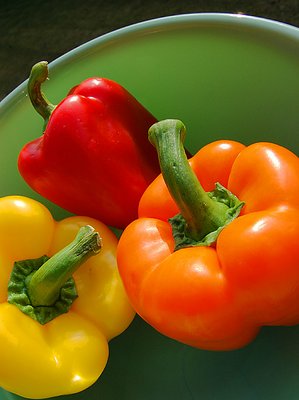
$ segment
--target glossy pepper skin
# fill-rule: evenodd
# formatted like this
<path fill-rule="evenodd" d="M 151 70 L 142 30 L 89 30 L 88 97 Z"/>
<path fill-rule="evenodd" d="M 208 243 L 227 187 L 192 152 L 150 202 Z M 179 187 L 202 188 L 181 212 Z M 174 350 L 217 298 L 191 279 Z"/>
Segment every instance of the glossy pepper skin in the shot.
<path fill-rule="evenodd" d="M 156 153 L 147 140 L 147 129 L 157 120 L 129 92 L 116 82 L 103 78 L 91 78 L 84 81 L 70 91 L 69 95 L 56 106 L 51 105 L 41 91 L 41 85 L 48 76 L 47 62 L 41 62 L 34 66 L 29 80 L 28 91 L 33 105 L 46 121 L 46 126 L 42 136 L 25 145 L 19 154 L 18 167 L 21 175 L 31 188 L 54 203 L 76 215 L 85 215 L 98 219 L 111 226 L 122 228 L 137 217 L 138 203 L 143 192 L 148 185 L 160 172 Z"/>
<path fill-rule="evenodd" d="M 192 173 L 206 191 L 212 191 L 216 181 L 226 187 L 244 203 L 239 216 L 223 227 L 214 243 L 183 248 L 174 251 L 175 243 L 169 219 L 186 208 L 184 212 L 188 217 L 188 207 L 181 199 L 174 201 L 173 192 L 175 187 L 167 171 L 158 177 L 145 192 L 141 199 L 139 207 L 139 217 L 126 228 L 120 240 L 117 254 L 119 270 L 129 297 L 138 314 L 161 333 L 186 344 L 207 350 L 228 350 L 240 348 L 253 340 L 263 325 L 295 325 L 299 323 L 299 248 L 298 243 L 299 221 L 299 159 L 294 153 L 276 144 L 261 142 L 245 146 L 238 142 L 222 140 L 208 144 L 189 160 Z M 183 135 L 185 130 L 183 124 L 175 122 L 162 128 L 167 132 Z M 159 129 L 153 127 L 153 132 L 158 133 Z"/>
<path fill-rule="evenodd" d="M 40 202 L 21 196 L 8 196 L 0 199 L 0 252 L 1 270 L 0 293 L 0 342 L 1 352 L 0 375 L 0 386 L 9 391 L 28 398 L 45 398 L 79 392 L 91 385 L 98 379 L 106 365 L 108 356 L 108 341 L 127 328 L 133 318 L 134 314 L 123 288 L 116 265 L 116 254 L 117 238 L 103 223 L 91 218 L 77 216 L 64 219 L 58 222 L 54 221 L 49 211 Z M 74 301 L 69 311 L 60 315 L 43 325 L 24 313 L 15 305 L 8 302 L 8 282 L 15 261 L 33 259 L 46 255 L 51 257 L 66 246 L 77 235 L 78 229 L 89 224 L 100 233 L 102 240 L 102 248 L 99 253 L 87 260 L 73 275 L 76 285 L 78 297 Z"/>

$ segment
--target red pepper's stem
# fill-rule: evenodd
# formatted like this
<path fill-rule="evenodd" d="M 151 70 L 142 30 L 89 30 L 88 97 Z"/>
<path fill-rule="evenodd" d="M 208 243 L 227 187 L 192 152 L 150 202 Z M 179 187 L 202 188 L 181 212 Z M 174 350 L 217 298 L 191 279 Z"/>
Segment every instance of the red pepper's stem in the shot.
<path fill-rule="evenodd" d="M 161 170 L 166 184 L 182 215 L 186 222 L 188 234 L 193 240 L 200 240 L 208 234 L 216 230 L 226 224 L 228 206 L 223 203 L 215 201 L 205 192 L 188 162 L 183 144 L 186 131 L 184 124 L 178 120 L 164 120 L 153 125 L 149 130 L 149 140 L 156 148 L 158 153 Z"/>
<path fill-rule="evenodd" d="M 45 82 L 48 77 L 48 64 L 45 60 L 34 65 L 32 68 L 29 79 L 27 89 L 28 87 L 28 92 L 31 102 L 35 109 L 44 119 L 46 124 L 49 118 L 56 106 L 50 103 L 41 90 L 41 86 L 43 82 Z"/>
<path fill-rule="evenodd" d="M 91 226 L 87 225 L 80 229 L 75 239 L 70 244 L 54 255 L 47 261 L 31 276 L 27 283 L 27 289 L 29 297 L 33 306 L 52 306 L 59 297 L 61 288 L 67 280 L 71 277 L 75 270 L 79 268 L 89 257 L 98 253 L 101 248 L 101 240 L 99 234 Z"/>

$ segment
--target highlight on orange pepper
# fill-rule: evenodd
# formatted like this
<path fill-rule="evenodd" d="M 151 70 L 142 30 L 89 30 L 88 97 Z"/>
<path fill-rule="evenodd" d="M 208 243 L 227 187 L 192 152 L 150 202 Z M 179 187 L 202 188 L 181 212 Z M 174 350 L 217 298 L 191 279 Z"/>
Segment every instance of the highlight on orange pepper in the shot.
<path fill-rule="evenodd" d="M 72 216 L 56 222 L 47 208 L 37 201 L 21 196 L 8 196 L 0 199 L 0 256 L 1 268 L 0 291 L 0 341 L 1 345 L 0 386 L 10 392 L 29 398 L 45 398 L 79 392 L 90 386 L 99 378 L 107 363 L 109 352 L 108 342 L 127 328 L 131 322 L 135 314 L 129 302 L 119 275 L 116 262 L 116 249 L 118 240 L 109 228 L 99 221 L 84 216 Z"/>
<path fill-rule="evenodd" d="M 245 146 L 239 142 L 222 140 L 206 145 L 188 161 L 185 155 L 183 144 L 186 130 L 184 124 L 177 120 L 165 120 L 153 125 L 149 131 L 149 139 L 156 147 L 159 157 L 162 174 L 145 191 L 139 203 L 139 218 L 131 223 L 124 231 L 119 242 L 117 256 L 119 270 L 131 303 L 139 315 L 162 334 L 191 346 L 211 350 L 228 350 L 240 348 L 248 344 L 255 338 L 262 326 L 295 325 L 299 323 L 299 248 L 298 243 L 299 221 L 299 158 L 289 150 L 277 144 L 261 142 Z"/>

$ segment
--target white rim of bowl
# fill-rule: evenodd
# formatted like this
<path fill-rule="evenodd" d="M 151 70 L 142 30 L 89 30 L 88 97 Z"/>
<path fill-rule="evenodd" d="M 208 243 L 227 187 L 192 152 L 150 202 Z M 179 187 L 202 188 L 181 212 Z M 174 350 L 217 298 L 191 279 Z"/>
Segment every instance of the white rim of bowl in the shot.
<path fill-rule="evenodd" d="M 57 66 L 71 60 L 72 58 L 76 58 L 79 53 L 86 52 L 95 47 L 122 40 L 127 36 L 140 32 L 150 31 L 159 28 L 164 30 L 172 25 L 183 24 L 211 23 L 222 24 L 230 24 L 237 25 L 276 34 L 299 42 L 299 28 L 289 24 L 266 18 L 243 14 L 221 13 L 189 13 L 183 14 L 173 15 L 146 20 L 117 29 L 90 40 L 78 46 L 57 58 L 49 63 L 49 69 Z M 2 111 L 8 108 L 12 102 L 20 100 L 27 93 L 27 85 L 28 79 L 27 79 L 19 85 L 0 102 Z"/>

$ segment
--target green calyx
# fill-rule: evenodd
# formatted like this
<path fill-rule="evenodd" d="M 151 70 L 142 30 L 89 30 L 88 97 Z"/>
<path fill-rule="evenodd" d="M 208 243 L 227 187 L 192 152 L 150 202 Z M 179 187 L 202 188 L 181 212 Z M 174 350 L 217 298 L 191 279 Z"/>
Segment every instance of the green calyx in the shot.
<path fill-rule="evenodd" d="M 205 192 L 188 162 L 183 144 L 186 134 L 186 129 L 183 123 L 178 120 L 169 119 L 158 122 L 149 128 L 149 140 L 156 148 L 158 154 L 162 175 L 170 193 L 179 208 L 180 213 L 169 220 L 172 227 L 173 235 L 175 242 L 175 250 L 192 246 L 209 246 L 216 242 L 218 236 L 222 229 L 234 219 L 238 216 L 244 204 L 234 195 L 220 184 L 215 182 L 215 190 L 211 192 Z"/>
<path fill-rule="evenodd" d="M 37 63 L 32 67 L 27 86 L 28 94 L 32 104 L 37 112 L 42 116 L 45 122 L 45 127 L 52 113 L 56 106 L 49 102 L 49 101 L 46 97 L 41 89 L 42 84 L 48 79 L 48 62 L 42 61 Z"/>
<path fill-rule="evenodd" d="M 77 292 L 73 278 L 69 278 L 61 288 L 58 299 L 54 303 L 53 305 L 47 306 L 42 305 L 38 306 L 33 305 L 29 296 L 26 283 L 28 278 L 30 279 L 35 272 L 39 270 L 42 265 L 50 259 L 46 256 L 39 257 L 40 258 L 15 262 L 8 287 L 8 302 L 15 305 L 24 313 L 28 315 L 33 319 L 37 320 L 40 324 L 44 324 L 50 321 L 59 315 L 68 311 L 77 296 Z"/>
<path fill-rule="evenodd" d="M 78 296 L 74 279 L 72 277 L 73 273 L 90 257 L 97 254 L 101 248 L 101 240 L 99 235 L 92 227 L 87 225 L 80 229 L 75 239 L 68 245 L 50 258 L 46 255 L 36 259 L 17 261 L 14 265 L 8 286 L 8 302 L 15 305 L 23 312 L 41 324 L 45 324 L 60 315 L 67 312 L 70 308 L 73 302 Z"/>
<path fill-rule="evenodd" d="M 200 239 L 194 239 L 187 234 L 187 226 L 186 221 L 181 214 L 178 214 L 169 220 L 172 227 L 172 231 L 175 242 L 175 251 L 185 247 L 204 246 L 209 246 L 215 243 L 220 233 L 224 227 L 236 218 L 239 214 L 245 202 L 242 202 L 234 195 L 228 190 L 219 183 L 215 183 L 215 190 L 207 193 L 213 200 L 227 205 L 227 209 L 225 213 L 225 218 L 223 224 L 214 230 L 208 233 Z"/>

